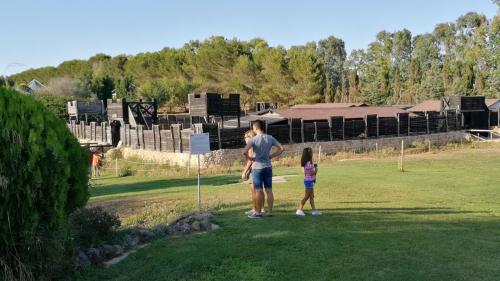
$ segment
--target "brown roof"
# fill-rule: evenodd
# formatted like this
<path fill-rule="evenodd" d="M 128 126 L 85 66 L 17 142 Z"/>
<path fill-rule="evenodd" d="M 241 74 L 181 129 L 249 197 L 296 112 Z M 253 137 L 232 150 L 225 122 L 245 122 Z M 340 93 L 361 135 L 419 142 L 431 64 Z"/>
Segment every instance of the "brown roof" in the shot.
<path fill-rule="evenodd" d="M 491 106 L 498 102 L 500 102 L 500 99 L 485 99 L 485 102 L 486 106 L 490 107 Z"/>
<path fill-rule="evenodd" d="M 363 103 L 318 103 L 314 104 L 300 104 L 290 107 L 294 109 L 302 108 L 306 109 L 306 108 L 310 109 L 327 108 L 345 108 L 354 107 L 367 106 L 367 104 Z"/>
<path fill-rule="evenodd" d="M 255 121 L 256 120 L 264 120 L 269 124 L 279 123 L 280 122 L 285 120 L 287 119 L 277 114 L 269 113 L 265 113 L 267 114 L 259 115 L 252 115 L 242 116 L 240 119 L 240 127 L 249 127 L 251 122 Z M 224 121 L 224 127 L 227 128 L 234 128 L 238 127 L 237 119 L 232 119 L 230 120 Z"/>
<path fill-rule="evenodd" d="M 423 112 L 436 111 L 438 112 L 442 110 L 442 105 L 440 100 L 427 100 L 408 109 L 408 111 L 413 112 Z"/>
<path fill-rule="evenodd" d="M 274 112 L 286 118 L 301 118 L 306 121 L 321 120 L 327 120 L 333 116 L 343 116 L 346 118 L 364 118 L 365 115 L 376 114 L 380 117 L 395 117 L 399 113 L 408 113 L 408 111 L 395 107 L 370 107 L 359 107 L 337 108 L 298 108 L 280 109 L 274 110 Z"/>

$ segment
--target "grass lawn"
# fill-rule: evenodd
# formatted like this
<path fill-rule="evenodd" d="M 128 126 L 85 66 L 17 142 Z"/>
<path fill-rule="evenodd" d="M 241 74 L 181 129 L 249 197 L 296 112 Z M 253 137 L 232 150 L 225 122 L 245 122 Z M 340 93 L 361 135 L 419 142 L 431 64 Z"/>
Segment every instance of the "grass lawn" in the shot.
<path fill-rule="evenodd" d="M 242 215 L 250 206 L 248 186 L 234 182 L 239 175 L 203 175 L 203 199 L 207 208 L 219 210 L 214 219 L 222 228 L 208 234 L 158 240 L 128 257 L 125 261 L 106 269 L 96 268 L 83 274 L 77 280 L 406 280 L 500 280 L 500 147 L 496 147 L 462 150 L 412 156 L 405 161 L 405 173 L 397 172 L 395 158 L 376 160 L 335 162 L 321 165 L 315 190 L 317 205 L 324 215 L 317 217 L 296 217 L 294 212 L 303 193 L 301 168 L 280 168 L 275 171 L 277 175 L 297 175 L 274 187 L 276 202 L 275 217 L 251 220 Z M 196 202 L 195 178 L 176 179 L 132 176 L 123 178 L 98 179 L 92 193 L 91 204 L 99 204 L 116 209 L 128 222 L 147 224 L 148 220 L 161 220 L 173 214 L 194 209 Z"/>

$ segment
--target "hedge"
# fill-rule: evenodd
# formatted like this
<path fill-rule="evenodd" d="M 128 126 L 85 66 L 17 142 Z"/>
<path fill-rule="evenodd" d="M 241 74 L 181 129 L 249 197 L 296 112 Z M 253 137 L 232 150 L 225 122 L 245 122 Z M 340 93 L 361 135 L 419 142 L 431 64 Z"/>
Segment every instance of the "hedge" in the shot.
<path fill-rule="evenodd" d="M 68 129 L 64 121 L 59 118 L 32 97 L 4 88 L 0 88 L 0 241 L 1 261 L 15 273 L 21 263 L 36 276 L 44 275 L 51 279 L 50 274 L 44 271 L 50 270 L 51 265 L 47 264 L 52 258 L 46 254 L 65 256 L 71 247 L 68 231 L 65 230 L 68 215 L 77 208 L 85 205 L 88 199 L 88 155 Z M 57 243 L 61 251 L 55 251 L 53 243 Z"/>

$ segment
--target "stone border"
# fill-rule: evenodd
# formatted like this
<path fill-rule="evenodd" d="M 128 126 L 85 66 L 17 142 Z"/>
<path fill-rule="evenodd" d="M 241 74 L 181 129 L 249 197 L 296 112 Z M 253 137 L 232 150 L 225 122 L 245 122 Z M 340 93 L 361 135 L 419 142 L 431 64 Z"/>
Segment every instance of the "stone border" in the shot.
<path fill-rule="evenodd" d="M 205 233 L 208 231 L 219 229 L 218 225 L 211 223 L 210 219 L 214 216 L 209 212 L 193 212 L 177 217 L 170 225 L 162 224 L 157 225 L 151 229 L 141 228 L 134 228 L 130 229 L 130 234 L 126 234 L 121 244 L 103 244 L 83 250 L 78 250 L 75 258 L 77 270 L 83 270 L 87 268 L 92 264 L 98 265 L 101 264 L 108 266 L 115 264 L 123 260 L 129 255 L 139 249 L 146 247 L 152 241 L 156 239 L 168 236 L 173 237 L 181 236 L 196 233 Z"/>

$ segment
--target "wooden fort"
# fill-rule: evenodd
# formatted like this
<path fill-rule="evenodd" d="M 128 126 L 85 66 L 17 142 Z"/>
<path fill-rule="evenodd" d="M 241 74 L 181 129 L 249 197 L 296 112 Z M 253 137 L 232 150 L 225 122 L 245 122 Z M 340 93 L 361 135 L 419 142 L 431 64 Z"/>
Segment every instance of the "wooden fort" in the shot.
<path fill-rule="evenodd" d="M 70 120 L 82 121 L 91 122 L 89 121 L 98 122 L 103 121 L 105 111 L 104 104 L 102 100 L 97 100 L 92 102 L 88 102 L 78 101 L 74 100 L 67 103 L 67 109 Z"/>
<path fill-rule="evenodd" d="M 188 98 L 189 102 L 189 112 L 192 119 L 201 118 L 200 122 L 207 123 L 211 123 L 216 120 L 220 120 L 223 127 L 224 117 L 236 117 L 238 121 L 238 127 L 240 127 L 241 108 L 240 107 L 240 98 L 239 94 L 231 94 L 226 98 L 221 94 L 217 93 L 205 92 L 198 94 L 189 94 Z"/>
<path fill-rule="evenodd" d="M 158 124 L 157 109 L 158 108 L 156 100 L 154 100 L 151 102 L 145 102 L 141 100 L 137 102 L 129 102 L 125 99 L 119 99 L 115 100 L 109 99 L 107 101 L 107 115 L 110 122 L 115 120 L 119 121 L 123 124 L 129 124 L 133 127 L 136 127 L 138 125 L 143 125 L 147 129 L 151 129 L 153 124 Z"/>

